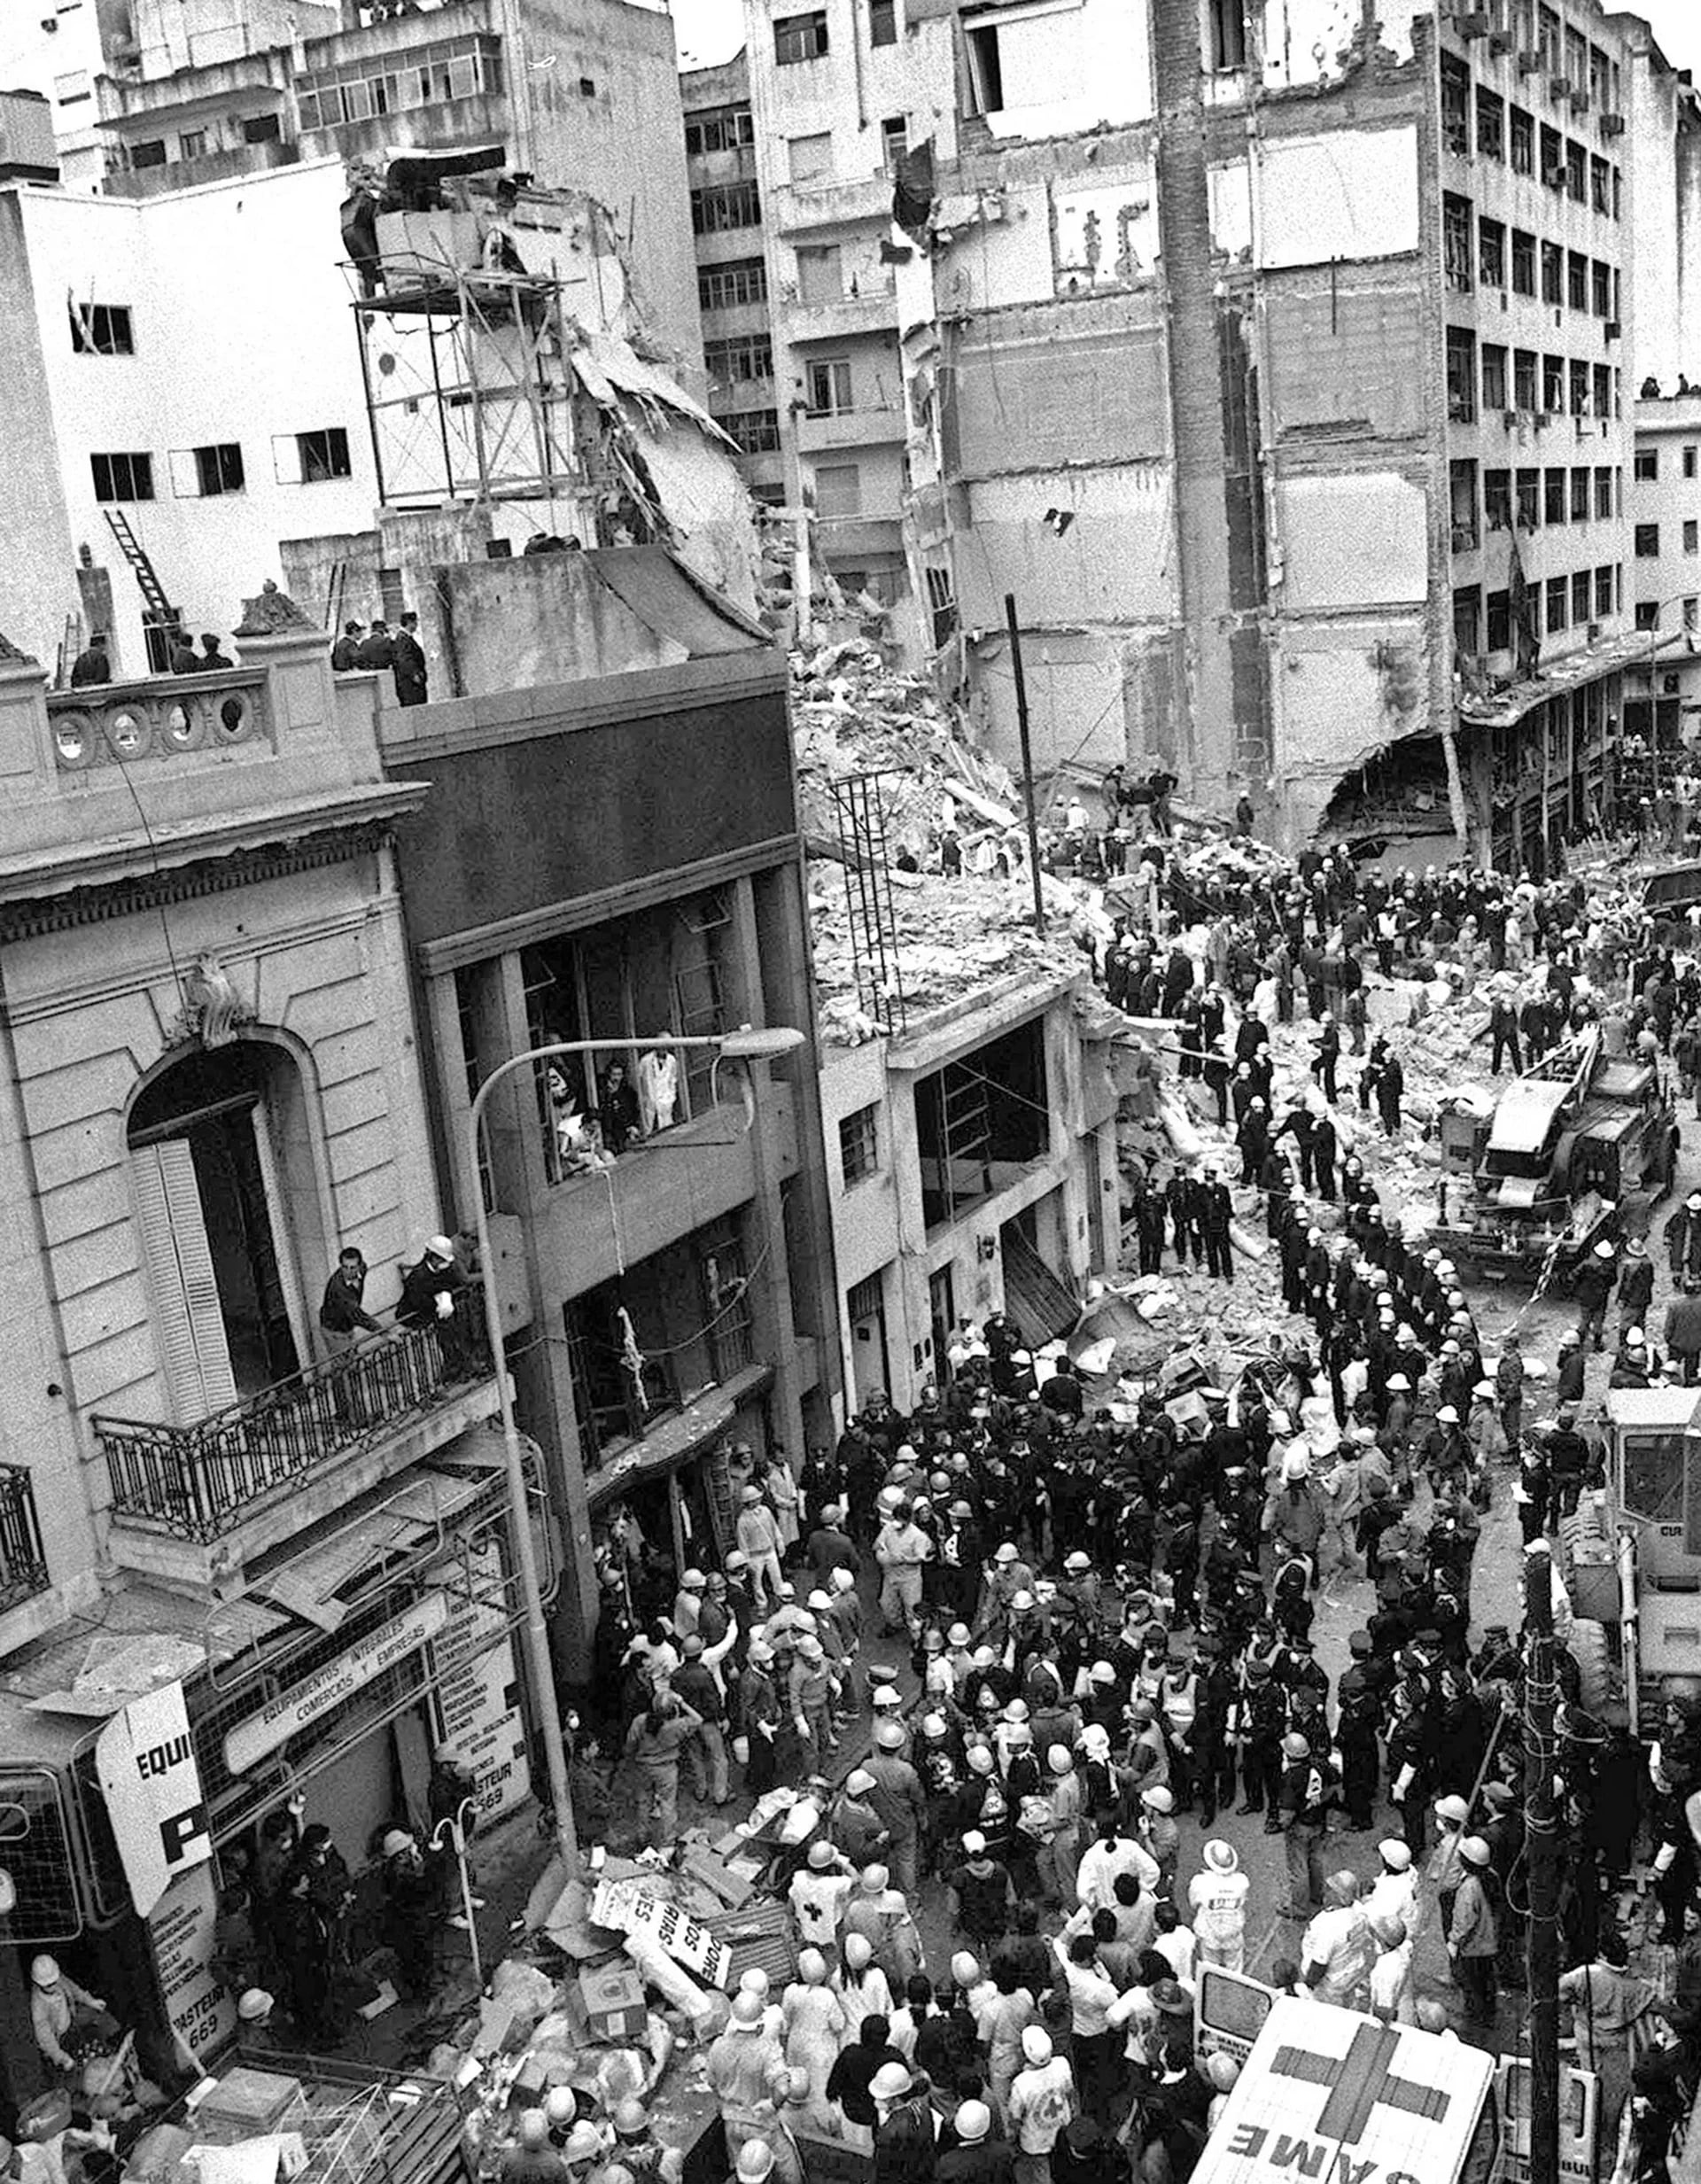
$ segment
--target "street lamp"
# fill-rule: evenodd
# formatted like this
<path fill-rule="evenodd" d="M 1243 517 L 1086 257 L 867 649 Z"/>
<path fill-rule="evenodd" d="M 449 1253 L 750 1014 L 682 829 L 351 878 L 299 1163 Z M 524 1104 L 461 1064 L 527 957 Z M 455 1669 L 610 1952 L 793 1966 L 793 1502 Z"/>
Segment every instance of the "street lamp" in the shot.
<path fill-rule="evenodd" d="M 480 1133 L 491 1093 L 509 1074 L 555 1057 L 604 1053 L 622 1042 L 606 1038 L 547 1043 L 508 1057 L 482 1081 L 472 1101 L 466 1128 L 487 1341 L 496 1372 L 511 1527 L 524 1614 L 528 1663 L 535 1691 L 560 1853 L 570 1878 L 579 1877 L 579 1846 L 571 1800 L 566 1750 L 556 1698 L 521 1447 L 503 1352 L 501 1310 L 479 1166 Z M 721 1060 L 749 1062 L 776 1060 L 803 1046 L 804 1033 L 792 1027 L 756 1028 L 747 1025 L 721 1035 L 646 1038 L 646 1050 L 714 1051 Z"/>

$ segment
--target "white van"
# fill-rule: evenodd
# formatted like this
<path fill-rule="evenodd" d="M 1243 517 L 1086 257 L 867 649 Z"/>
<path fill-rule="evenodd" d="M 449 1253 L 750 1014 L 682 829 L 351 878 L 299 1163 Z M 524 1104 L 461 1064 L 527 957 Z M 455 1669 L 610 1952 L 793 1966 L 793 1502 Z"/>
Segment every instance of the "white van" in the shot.
<path fill-rule="evenodd" d="M 1530 2066 L 1526 2057 L 1495 2057 L 1459 2040 L 1379 2021 L 1330 2004 L 1281 1995 L 1259 1981 L 1205 1965 L 1200 1969 L 1195 2017 L 1198 2053 L 1232 2053 L 1243 2066 L 1193 2174 L 1196 2184 L 1529 2184 Z M 1608 2184 L 1616 2149 L 1597 2149 L 1599 2089 L 1594 2072 L 1563 2068 L 1559 2177 L 1568 2184 Z"/>

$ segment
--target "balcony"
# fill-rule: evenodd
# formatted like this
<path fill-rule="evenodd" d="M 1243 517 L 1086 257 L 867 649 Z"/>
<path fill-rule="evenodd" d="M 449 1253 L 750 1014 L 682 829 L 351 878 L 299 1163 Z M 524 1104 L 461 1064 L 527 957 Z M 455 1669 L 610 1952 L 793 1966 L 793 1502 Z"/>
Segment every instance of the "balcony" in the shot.
<path fill-rule="evenodd" d="M 123 766 L 210 752 L 221 754 L 247 746 L 275 748 L 268 676 L 263 669 L 234 668 L 199 675 L 170 676 L 51 694 L 47 700 L 57 766 L 60 773 L 74 774 L 108 766 Z"/>
<path fill-rule="evenodd" d="M 835 340 L 860 333 L 897 334 L 894 279 L 870 276 L 858 281 L 858 292 L 818 300 L 802 299 L 788 299 L 780 314 L 790 338 L 797 343 L 829 339 Z"/>
<path fill-rule="evenodd" d="M 32 1476 L 25 1465 L 0 1464 L 0 1615 L 49 1590 L 50 1580 L 35 1506 Z"/>
<path fill-rule="evenodd" d="M 848 180 L 827 180 L 781 185 L 769 192 L 769 222 L 782 235 L 797 235 L 822 229 L 892 220 L 894 177 L 884 170 L 876 174 Z"/>
<path fill-rule="evenodd" d="M 101 185 L 104 194 L 120 198 L 144 199 L 240 176 L 267 172 L 299 163 L 302 157 L 301 146 L 294 141 L 272 139 L 229 146 L 188 159 L 180 159 L 147 167 L 107 170 Z"/>
<path fill-rule="evenodd" d="M 800 453 L 808 454 L 856 447 L 901 443 L 906 438 L 904 413 L 900 404 L 883 404 L 836 412 L 800 412 L 796 418 L 796 443 Z"/>
<path fill-rule="evenodd" d="M 481 1291 L 462 1292 L 448 1321 L 386 1333 L 189 1425 L 98 1416 L 92 1420 L 110 1475 L 113 1560 L 156 1576 L 211 1583 L 321 1519 L 496 1411 L 497 1391 L 484 1335 Z"/>

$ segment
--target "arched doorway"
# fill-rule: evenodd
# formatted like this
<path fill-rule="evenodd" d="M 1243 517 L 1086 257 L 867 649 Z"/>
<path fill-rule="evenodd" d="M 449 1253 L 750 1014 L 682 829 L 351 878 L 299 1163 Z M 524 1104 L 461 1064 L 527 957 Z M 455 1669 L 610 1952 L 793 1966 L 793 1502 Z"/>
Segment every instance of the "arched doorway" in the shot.
<path fill-rule="evenodd" d="M 303 1083 L 292 1056 L 278 1044 L 250 1039 L 186 1053 L 144 1086 L 132 1109 L 127 1131 L 144 1245 L 174 1413 L 179 1424 L 204 1417 L 290 1377 L 312 1360 L 300 1273 L 323 1258 Z"/>

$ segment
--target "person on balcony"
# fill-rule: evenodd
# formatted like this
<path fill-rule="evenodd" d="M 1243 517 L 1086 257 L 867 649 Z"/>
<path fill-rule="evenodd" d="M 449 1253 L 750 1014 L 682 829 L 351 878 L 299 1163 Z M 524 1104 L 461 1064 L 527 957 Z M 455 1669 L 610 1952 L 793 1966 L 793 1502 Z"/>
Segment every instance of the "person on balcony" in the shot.
<path fill-rule="evenodd" d="M 405 1271 L 396 1316 L 401 1326 L 416 1328 L 436 1326 L 441 1346 L 446 1381 L 477 1378 L 478 1368 L 475 1339 L 466 1310 L 456 1308 L 470 1283 L 456 1259 L 454 1245 L 447 1236 L 438 1235 L 428 1240 L 422 1260 Z"/>
<path fill-rule="evenodd" d="M 326 1285 L 319 1313 L 319 1325 L 327 1352 L 334 1358 L 358 1346 L 361 1333 L 381 1333 L 381 1323 L 363 1308 L 363 1291 L 369 1271 L 362 1254 L 355 1247 L 345 1247 L 339 1254 L 338 1266 Z"/>

